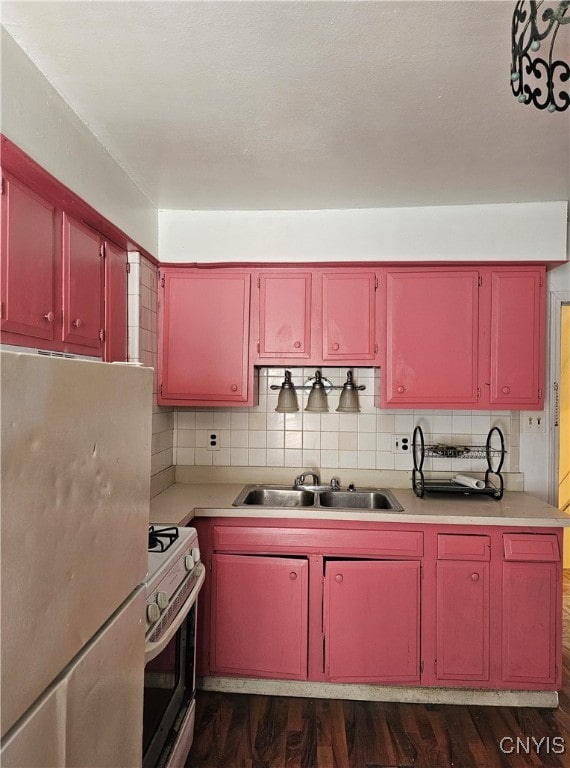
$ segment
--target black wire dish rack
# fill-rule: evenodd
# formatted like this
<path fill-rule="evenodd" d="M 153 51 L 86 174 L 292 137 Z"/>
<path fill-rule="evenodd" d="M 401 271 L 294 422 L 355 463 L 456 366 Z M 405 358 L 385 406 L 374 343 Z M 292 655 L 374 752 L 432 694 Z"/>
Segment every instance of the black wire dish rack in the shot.
<path fill-rule="evenodd" d="M 501 471 L 504 462 L 505 446 L 503 434 L 498 427 L 492 427 L 489 431 L 485 445 L 460 446 L 439 444 L 426 445 L 421 427 L 417 425 L 414 430 L 412 444 L 414 468 L 412 474 L 412 487 L 416 495 L 421 498 L 427 493 L 475 495 L 487 495 L 497 500 L 502 499 L 504 488 L 504 483 Z M 483 487 L 472 487 L 455 482 L 452 478 L 439 479 L 435 478 L 426 479 L 424 473 L 423 466 L 425 458 L 453 458 L 486 459 L 487 465 Z"/>

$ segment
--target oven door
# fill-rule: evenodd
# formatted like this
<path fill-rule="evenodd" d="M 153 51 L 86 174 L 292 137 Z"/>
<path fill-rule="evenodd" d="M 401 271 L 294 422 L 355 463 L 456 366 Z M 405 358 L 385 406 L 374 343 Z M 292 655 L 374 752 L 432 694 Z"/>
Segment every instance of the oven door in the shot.
<path fill-rule="evenodd" d="M 191 746 L 194 726 L 196 636 L 197 614 L 197 596 L 204 579 L 205 568 L 200 563 L 198 577 L 194 583 L 189 596 L 168 627 L 157 641 L 146 643 L 146 660 L 144 680 L 143 755 L 143 768 L 172 768 L 183 766 Z"/>

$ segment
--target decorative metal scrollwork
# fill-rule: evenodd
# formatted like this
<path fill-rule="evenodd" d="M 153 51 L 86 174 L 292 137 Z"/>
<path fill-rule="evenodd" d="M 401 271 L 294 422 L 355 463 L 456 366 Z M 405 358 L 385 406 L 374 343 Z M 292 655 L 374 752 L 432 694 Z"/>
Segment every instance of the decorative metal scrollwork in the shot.
<path fill-rule="evenodd" d="M 568 61 L 555 59 L 554 49 L 560 27 L 570 23 L 570 0 L 561 0 L 541 10 L 545 0 L 517 0 L 513 16 L 512 31 L 511 90 L 521 103 L 532 104 L 539 109 L 546 109 L 550 112 L 566 110 L 570 105 L 570 92 L 564 89 L 564 83 L 570 83 L 570 66 Z M 536 52 L 543 50 L 543 41 L 546 41 L 545 57 L 541 58 Z"/>

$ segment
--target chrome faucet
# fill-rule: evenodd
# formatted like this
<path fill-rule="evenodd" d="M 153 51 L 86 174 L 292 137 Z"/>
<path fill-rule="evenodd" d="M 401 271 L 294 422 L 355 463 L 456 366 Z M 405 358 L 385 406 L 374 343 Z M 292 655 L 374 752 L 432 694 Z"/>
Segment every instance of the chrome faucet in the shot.
<path fill-rule="evenodd" d="M 340 483 L 338 479 L 339 478 L 333 477 L 330 482 L 330 486 L 331 490 L 340 490 Z"/>
<path fill-rule="evenodd" d="M 307 476 L 311 476 L 313 480 L 313 485 L 320 486 L 320 477 L 318 473 L 311 471 L 304 472 L 296 478 L 295 477 L 294 486 L 301 486 L 305 485 L 305 483 Z"/>

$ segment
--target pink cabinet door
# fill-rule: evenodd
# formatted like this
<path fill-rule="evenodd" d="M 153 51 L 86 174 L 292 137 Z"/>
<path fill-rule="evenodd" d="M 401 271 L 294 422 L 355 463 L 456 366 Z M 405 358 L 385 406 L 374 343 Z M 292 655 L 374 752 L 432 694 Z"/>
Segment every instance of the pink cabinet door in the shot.
<path fill-rule="evenodd" d="M 310 272 L 284 272 L 279 274 L 273 273 L 262 273 L 259 277 L 259 338 L 258 357 L 263 360 L 270 358 L 278 359 L 282 358 L 298 360 L 308 359 L 311 354 L 311 295 L 312 277 Z"/>
<path fill-rule="evenodd" d="M 63 342 L 100 349 L 102 332 L 102 292 L 103 272 L 100 234 L 64 214 L 63 221 Z"/>
<path fill-rule="evenodd" d="M 436 679 L 441 680 L 468 681 L 476 680 L 484 681 L 489 679 L 489 655 L 490 651 L 489 622 L 489 562 L 466 562 L 449 560 L 437 562 L 437 607 L 436 611 L 437 633 L 437 648 Z"/>
<path fill-rule="evenodd" d="M 542 407 L 542 395 L 545 351 L 544 346 L 544 301 L 545 293 L 544 268 L 492 271 L 491 279 L 491 363 L 490 404 L 518 407 Z"/>
<path fill-rule="evenodd" d="M 304 558 L 292 558 L 245 555 L 215 554 L 212 559 L 212 622 L 211 671 L 217 673 L 282 678 L 307 679 L 308 603 L 308 560 Z"/>
<path fill-rule="evenodd" d="M 449 405 L 477 403 L 478 397 L 478 299 L 479 273 L 472 270 L 443 270 L 439 269 L 403 270 L 388 271 L 386 290 L 386 324 L 387 330 L 385 372 L 382 393 L 382 404 Z"/>
<path fill-rule="evenodd" d="M 420 682 L 420 563 L 416 561 L 331 561 L 325 564 L 325 669 L 329 678 L 336 681 L 389 682 Z"/>
<path fill-rule="evenodd" d="M 539 688 L 545 685 L 561 686 L 561 603 L 560 584 L 561 576 L 559 563 L 547 562 L 503 562 L 502 623 L 502 680 L 506 683 L 524 683 L 531 687 Z"/>
<path fill-rule="evenodd" d="M 376 273 L 353 270 L 349 272 L 337 272 L 323 273 L 322 277 L 323 361 L 346 360 L 353 362 L 374 360 L 377 356 L 376 335 Z"/>
<path fill-rule="evenodd" d="M 160 367 L 161 394 L 158 401 L 164 404 L 234 404 L 246 404 L 250 395 L 248 386 L 249 374 L 249 317 L 250 273 L 217 270 L 212 272 L 173 268 L 161 270 L 163 286 L 161 297 L 161 344 Z"/>
<path fill-rule="evenodd" d="M 127 273 L 128 265 L 126 252 L 108 241 L 105 244 L 105 323 L 104 356 L 105 361 L 127 361 Z"/>
<path fill-rule="evenodd" d="M 1 326 L 2 331 L 44 340 L 54 340 L 54 326 L 59 320 L 54 297 L 55 238 L 54 207 L 10 177 L 5 177 L 5 189 L 1 199 L 1 283 L 2 287 Z M 22 343 L 34 344 L 31 340 Z"/>

